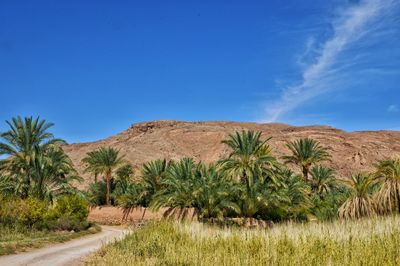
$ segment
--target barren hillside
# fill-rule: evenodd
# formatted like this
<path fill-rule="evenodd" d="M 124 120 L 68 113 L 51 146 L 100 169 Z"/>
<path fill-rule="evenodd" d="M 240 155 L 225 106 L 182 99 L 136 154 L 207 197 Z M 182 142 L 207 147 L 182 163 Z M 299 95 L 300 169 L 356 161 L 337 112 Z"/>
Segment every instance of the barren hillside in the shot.
<path fill-rule="evenodd" d="M 220 142 L 230 134 L 239 130 L 253 130 L 262 131 L 264 138 L 271 137 L 270 143 L 276 156 L 279 157 L 289 152 L 285 145 L 287 141 L 293 140 L 304 137 L 312 137 L 331 149 L 332 162 L 326 163 L 337 171 L 340 176 L 345 176 L 352 172 L 359 170 L 370 170 L 376 161 L 400 154 L 400 131 L 367 131 L 351 133 L 325 126 L 312 126 L 298 127 L 281 124 L 267 124 L 232 122 L 189 122 L 167 121 L 156 121 L 144 123 L 135 124 L 121 133 L 103 140 L 88 143 L 72 144 L 65 147 L 66 152 L 70 155 L 79 171 L 83 170 L 81 162 L 87 152 L 102 146 L 110 146 L 119 149 L 133 165 L 138 166 L 147 161 L 159 158 L 177 159 L 188 156 L 208 163 L 217 160 L 222 155 L 226 154 L 227 150 Z M 88 176 L 83 175 L 88 182 Z"/>

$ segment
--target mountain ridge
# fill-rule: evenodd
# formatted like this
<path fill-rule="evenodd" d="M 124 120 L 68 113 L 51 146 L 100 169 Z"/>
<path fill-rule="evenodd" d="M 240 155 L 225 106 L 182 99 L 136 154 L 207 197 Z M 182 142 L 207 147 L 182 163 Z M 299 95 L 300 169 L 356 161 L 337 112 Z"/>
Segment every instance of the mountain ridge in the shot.
<path fill-rule="evenodd" d="M 262 131 L 262 138 L 272 137 L 269 143 L 272 148 L 274 155 L 278 158 L 290 152 L 286 146 L 287 141 L 308 137 L 316 139 L 331 150 L 332 161 L 325 164 L 335 169 L 339 177 L 345 177 L 357 171 L 369 171 L 373 169 L 373 165 L 376 161 L 390 158 L 400 154 L 400 131 L 381 130 L 377 131 L 356 131 L 350 132 L 323 125 L 301 126 L 294 126 L 278 123 L 235 122 L 229 121 L 205 121 L 191 122 L 171 120 L 155 120 L 157 121 L 144 122 L 132 124 L 129 128 L 113 136 L 91 142 L 70 144 L 63 147 L 71 158 L 80 173 L 85 179 L 85 185 L 91 180 L 87 174 L 83 174 L 83 166 L 81 161 L 89 151 L 105 146 L 109 146 L 119 149 L 129 162 L 137 168 L 142 164 L 150 160 L 165 158 L 175 160 L 185 157 L 192 157 L 197 161 L 208 163 L 218 160 L 222 156 L 228 154 L 228 149 L 220 142 L 236 131 L 247 130 Z"/>

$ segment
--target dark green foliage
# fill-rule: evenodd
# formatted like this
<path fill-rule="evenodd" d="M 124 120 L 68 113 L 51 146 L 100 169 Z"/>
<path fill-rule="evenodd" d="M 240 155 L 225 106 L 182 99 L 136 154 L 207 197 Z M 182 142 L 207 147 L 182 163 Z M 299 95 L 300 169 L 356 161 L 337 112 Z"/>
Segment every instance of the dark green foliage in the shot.
<path fill-rule="evenodd" d="M 119 202 L 118 204 L 122 204 L 121 198 L 127 196 L 131 198 L 133 193 L 132 186 L 134 186 L 133 179 L 133 167 L 129 164 L 124 164 L 116 170 L 116 178 L 110 178 L 110 199 L 109 203 L 112 204 Z M 90 205 L 95 206 L 107 205 L 107 197 L 106 199 L 107 191 L 107 183 L 105 180 L 101 180 L 90 184 L 85 194 L 88 201 Z"/>
<path fill-rule="evenodd" d="M 129 209 L 138 207 L 143 206 L 143 207 L 147 207 L 148 203 L 146 196 L 146 191 L 145 186 L 141 183 L 129 183 L 127 186 L 125 191 L 121 194 L 117 195 L 115 200 L 117 205 L 118 205 L 125 209 Z"/>
<path fill-rule="evenodd" d="M 234 196 L 238 196 L 240 192 L 239 187 L 237 186 L 221 172 L 213 165 L 208 167 L 202 166 L 199 167 L 195 181 L 193 197 L 194 197 L 194 202 L 193 207 L 197 209 L 201 218 L 216 218 L 221 219 L 229 213 L 239 213 L 240 211 L 239 205 L 233 201 Z"/>
<path fill-rule="evenodd" d="M 152 200 L 152 196 L 156 193 L 163 187 L 162 182 L 165 177 L 169 167 L 171 163 L 164 159 L 160 160 L 151 161 L 143 165 L 142 172 L 142 177 L 145 189 L 147 203 Z"/>
<path fill-rule="evenodd" d="M 8 131 L 0 133 L 0 155 L 7 155 L 5 159 L 0 159 L 0 225 L 13 228 L 46 229 L 79 230 L 88 226 L 86 220 L 88 213 L 87 202 L 77 195 L 81 194 L 76 188 L 71 185 L 72 181 L 81 181 L 74 168 L 72 162 L 60 145 L 66 142 L 56 138 L 48 130 L 54 125 L 38 118 L 28 117 L 24 118 L 18 117 L 6 122 L 9 127 Z"/>
<path fill-rule="evenodd" d="M 313 193 L 311 199 L 313 204 L 313 208 L 311 210 L 312 213 L 317 219 L 322 221 L 327 220 L 333 220 L 337 218 L 338 210 L 340 207 L 349 196 L 349 190 L 345 187 L 339 186 L 332 189 L 321 198 L 319 194 Z"/>
<path fill-rule="evenodd" d="M 228 157 L 220 159 L 217 165 L 207 166 L 201 163 L 196 163 L 190 158 L 184 158 L 176 162 L 169 163 L 165 160 L 157 160 L 145 164 L 142 169 L 142 180 L 137 183 L 125 183 L 116 197 L 119 205 L 127 209 L 140 206 L 150 206 L 155 209 L 166 207 L 171 209 L 194 208 L 202 219 L 216 218 L 220 220 L 226 217 L 235 217 L 258 218 L 268 220 L 307 220 L 312 211 L 313 204 L 311 192 L 313 186 L 321 197 L 333 189 L 330 177 L 331 172 L 322 167 L 313 169 L 314 183 L 310 184 L 303 178 L 278 163 L 267 143 L 268 139 L 262 142 L 260 132 L 244 131 L 230 135 L 228 140 L 222 141 L 232 150 Z M 312 142 L 312 163 L 328 158 L 326 150 L 320 147 L 318 143 Z"/>
<path fill-rule="evenodd" d="M 132 178 L 134 173 L 132 166 L 130 164 L 126 164 L 118 168 L 116 172 L 115 187 L 112 191 L 112 196 L 114 199 L 121 195 L 125 194 L 127 191 L 129 187 L 132 182 Z"/>
<path fill-rule="evenodd" d="M 307 220 L 310 212 L 310 208 L 312 204 L 309 196 L 311 192 L 310 185 L 304 181 L 304 179 L 300 176 L 285 168 L 281 173 L 283 181 L 285 185 L 285 189 L 284 190 L 289 198 L 289 202 L 286 208 L 284 208 L 285 212 L 285 217 L 284 215 L 283 220 L 287 219 L 298 220 Z"/>
<path fill-rule="evenodd" d="M 227 158 L 223 158 L 219 161 L 219 165 L 222 171 L 227 175 L 234 179 L 238 180 L 243 183 L 246 183 L 247 186 L 251 186 L 257 176 L 261 176 L 270 174 L 272 170 L 278 166 L 277 160 L 272 154 L 271 148 L 266 144 L 269 139 L 262 141 L 261 138 L 261 132 L 243 131 L 242 132 L 229 135 L 229 139 L 223 141 L 231 150 L 231 152 Z"/>
<path fill-rule="evenodd" d="M 24 119 L 18 117 L 13 118 L 11 122 L 7 121 L 10 130 L 0 134 L 0 155 L 8 155 L 6 159 L 0 160 L 0 191 L 4 194 L 13 194 L 19 197 L 26 198 L 31 196 L 41 199 L 51 200 L 60 195 L 69 193 L 75 189 L 71 185 L 71 180 L 80 180 L 75 171 L 72 162 L 59 145 L 65 143 L 64 141 L 54 138 L 53 134 L 49 133 L 48 129 L 54 125 L 38 118 L 27 117 Z"/>
<path fill-rule="evenodd" d="M 191 158 L 184 158 L 178 162 L 171 164 L 166 173 L 166 177 L 160 182 L 164 188 L 156 193 L 152 202 L 151 203 L 152 207 L 157 209 L 161 207 L 182 208 L 193 207 L 194 201 L 195 186 L 195 182 L 196 178 L 195 173 L 197 166 Z"/>
<path fill-rule="evenodd" d="M 106 202 L 107 206 L 112 204 L 111 194 L 112 192 L 112 181 L 114 172 L 122 165 L 125 163 L 124 156 L 119 155 L 119 150 L 109 147 L 102 147 L 94 151 L 88 152 L 86 157 L 82 161 L 86 166 L 85 171 L 93 174 L 96 176 L 100 174 L 104 174 L 104 178 L 106 183 L 106 190 L 105 192 Z"/>
<path fill-rule="evenodd" d="M 94 206 L 98 206 L 105 205 L 106 203 L 106 197 L 107 185 L 105 181 L 97 181 L 99 182 L 92 183 L 90 184 L 88 189 L 86 193 L 86 195 L 90 205 Z M 114 186 L 113 182 L 112 184 L 111 182 L 111 191 Z"/>
<path fill-rule="evenodd" d="M 395 212 L 400 212 L 400 158 L 379 162 L 375 174 L 357 174 L 342 182 L 347 188 L 337 184 L 334 170 L 316 164 L 331 159 L 328 150 L 317 141 L 309 138 L 300 139 L 286 144 L 292 154 L 283 157 L 286 163 L 297 165 L 301 171 L 300 175 L 293 172 L 277 161 L 273 155 L 267 139 L 262 140 L 261 132 L 246 131 L 236 132 L 223 142 L 230 151 L 228 155 L 220 159 L 217 164 L 205 165 L 190 158 L 184 158 L 175 162 L 165 160 L 154 160 L 143 165 L 140 178 L 134 179 L 134 170 L 114 148 L 105 147 L 89 152 L 83 160 L 87 171 L 94 175 L 95 182 L 91 184 L 85 194 L 85 200 L 81 197 L 82 193 L 72 186 L 71 182 L 81 180 L 74 168 L 72 162 L 59 145 L 65 141 L 57 139 L 48 130 L 54 125 L 42 119 L 29 117 L 24 118 L 18 117 L 7 122 L 9 130 L 0 134 L 0 154 L 9 156 L 0 160 L 0 223 L 15 223 L 31 227 L 41 227 L 79 230 L 86 227 L 87 201 L 92 205 L 116 204 L 127 209 L 138 207 L 166 208 L 194 208 L 201 218 L 221 220 L 225 217 L 241 217 L 280 221 L 287 220 L 308 220 L 312 215 L 321 220 L 330 220 L 336 218 L 338 211 L 341 217 L 352 218 Z"/>
<path fill-rule="evenodd" d="M 313 139 L 309 138 L 304 138 L 288 143 L 287 146 L 292 153 L 292 155 L 282 157 L 286 163 L 291 163 L 296 165 L 300 167 L 305 180 L 308 180 L 310 168 L 315 164 L 324 161 L 329 160 L 331 157 L 329 153 L 327 148 L 323 147 L 319 142 Z"/>
<path fill-rule="evenodd" d="M 335 173 L 332 169 L 319 165 L 312 168 L 310 174 L 311 172 L 311 182 L 310 180 L 312 191 L 315 193 L 321 198 L 323 198 L 325 194 L 329 193 L 330 191 L 336 187 L 337 187 L 337 181 L 336 183 Z"/>
<path fill-rule="evenodd" d="M 3 175 L 5 176 L 0 175 L 0 195 L 6 196 L 10 196 L 15 194 L 14 192 L 15 184 L 14 180 L 9 176 Z"/>
<path fill-rule="evenodd" d="M 286 162 L 298 165 L 302 174 L 297 174 L 278 162 L 267 143 L 269 139 L 261 140 L 261 132 L 243 131 L 229 135 L 229 139 L 222 141 L 230 150 L 228 156 L 220 159 L 215 166 L 195 162 L 190 158 L 184 158 L 176 162 L 161 160 L 150 161 L 142 166 L 141 179 L 134 181 L 130 178 L 133 172 L 129 165 L 119 168 L 116 172 L 115 186 L 112 184 L 113 200 L 120 206 L 126 209 L 151 206 L 154 210 L 164 207 L 171 209 L 194 208 L 201 219 L 215 219 L 222 221 L 224 217 L 234 218 L 238 217 L 280 221 L 290 220 L 295 221 L 305 221 L 315 217 L 320 220 L 331 220 L 336 218 L 340 207 L 342 216 L 346 209 L 353 208 L 357 200 L 358 188 L 347 189 L 337 183 L 334 170 L 321 165 L 316 164 L 331 159 L 327 149 L 318 142 L 309 138 L 302 139 L 287 143 L 292 155 L 282 157 Z M 368 198 L 362 198 L 371 210 L 375 208 L 371 194 L 381 187 L 380 199 L 396 203 L 389 210 L 398 209 L 399 197 L 396 193 L 399 184 L 397 176 L 398 170 L 397 164 L 391 162 L 380 167 L 375 176 L 378 182 L 368 181 Z M 103 196 L 105 189 L 104 182 L 98 182 L 90 186 L 88 197 L 92 204 L 100 205 L 106 202 Z M 93 168 L 92 156 L 87 156 L 88 169 L 94 173 L 103 173 L 97 168 Z"/>

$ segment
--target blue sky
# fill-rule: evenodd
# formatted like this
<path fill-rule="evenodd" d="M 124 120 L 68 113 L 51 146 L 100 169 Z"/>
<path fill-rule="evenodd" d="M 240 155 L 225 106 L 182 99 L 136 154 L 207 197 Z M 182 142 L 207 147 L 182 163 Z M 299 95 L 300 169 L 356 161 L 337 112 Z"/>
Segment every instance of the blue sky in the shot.
<path fill-rule="evenodd" d="M 135 122 L 166 119 L 185 120 L 222 120 L 272 122 L 282 122 L 297 125 L 326 124 L 347 130 L 400 129 L 400 0 L 355 0 L 218 1 L 21 1 L 0 1 L 0 130 L 6 130 L 4 121 L 14 116 L 37 115 L 55 123 L 54 133 L 70 142 L 95 140 L 120 132 Z"/>

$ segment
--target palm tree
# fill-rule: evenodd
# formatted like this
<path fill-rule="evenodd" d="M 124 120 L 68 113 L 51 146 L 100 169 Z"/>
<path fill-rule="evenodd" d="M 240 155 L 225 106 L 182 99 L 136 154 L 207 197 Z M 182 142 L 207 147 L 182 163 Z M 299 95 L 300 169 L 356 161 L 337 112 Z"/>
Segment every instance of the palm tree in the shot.
<path fill-rule="evenodd" d="M 198 211 L 201 218 L 213 218 L 222 219 L 229 211 L 235 213 L 240 213 L 240 208 L 233 200 L 233 196 L 238 194 L 238 186 L 225 176 L 222 172 L 218 171 L 216 165 L 211 165 L 207 167 L 206 166 L 199 168 L 199 178 L 196 178 L 194 188 L 194 192 L 193 194 L 195 198 L 194 206 Z"/>
<path fill-rule="evenodd" d="M 279 202 L 281 206 L 275 206 L 282 209 L 286 214 L 286 218 L 294 219 L 296 220 L 303 219 L 307 219 L 307 215 L 310 211 L 311 205 L 312 207 L 310 196 L 310 187 L 304 180 L 301 175 L 296 174 L 287 168 L 283 168 L 280 173 L 285 189 L 281 189 L 285 194 L 281 195 Z"/>
<path fill-rule="evenodd" d="M 338 211 L 339 217 L 347 219 L 351 219 L 360 218 L 366 216 L 371 216 L 375 215 L 375 206 L 372 195 L 372 191 L 375 185 L 373 180 L 370 175 L 368 175 L 361 173 L 357 173 L 359 174 L 354 175 L 348 180 L 342 180 L 342 183 L 350 189 L 351 193 L 350 197 L 342 204 Z"/>
<path fill-rule="evenodd" d="M 292 163 L 298 165 L 301 169 L 305 180 L 308 181 L 308 175 L 311 168 L 313 164 L 324 161 L 329 160 L 331 156 L 330 155 L 325 147 L 321 146 L 319 142 L 313 139 L 309 138 L 304 138 L 296 141 L 290 142 L 286 145 L 292 153 L 292 155 L 282 157 L 286 163 Z"/>
<path fill-rule="evenodd" d="M 262 215 L 272 209 L 282 205 L 282 203 L 289 203 L 289 198 L 284 193 L 283 187 L 278 187 L 270 180 L 268 176 L 264 177 L 256 176 L 251 187 L 244 184 L 239 184 L 239 191 L 237 194 L 238 196 L 236 200 L 240 210 L 239 216 L 247 218 L 253 218 L 256 216 Z"/>
<path fill-rule="evenodd" d="M 162 181 L 165 177 L 169 167 L 170 163 L 165 159 L 162 160 L 160 159 L 152 161 L 151 161 L 144 164 L 142 170 L 142 179 L 143 179 L 146 190 L 146 194 L 150 201 L 153 195 L 161 189 L 162 185 Z"/>
<path fill-rule="evenodd" d="M 10 121 L 6 121 L 9 127 L 9 130 L 0 134 L 0 155 L 6 155 L 10 156 L 5 161 L 5 171 L 16 176 L 18 176 L 22 191 L 23 197 L 27 197 L 29 195 L 29 191 L 31 184 L 31 175 L 32 165 L 37 155 L 47 150 L 47 148 L 54 145 L 65 144 L 65 141 L 60 139 L 54 138 L 53 134 L 47 131 L 54 125 L 52 123 L 48 123 L 38 117 L 34 119 L 31 117 L 26 117 L 23 119 L 18 116 Z"/>
<path fill-rule="evenodd" d="M 116 202 L 122 209 L 123 207 L 123 220 L 126 220 L 128 216 L 132 209 L 139 207 L 143 207 L 146 203 L 145 202 L 145 193 L 144 191 L 145 189 L 142 183 L 129 183 L 126 188 L 126 191 L 122 194 L 117 196 L 116 198 Z M 143 220 L 146 210 L 145 208 L 142 215 L 142 220 Z"/>
<path fill-rule="evenodd" d="M 221 141 L 231 149 L 231 152 L 227 158 L 220 160 L 219 165 L 222 171 L 226 171 L 227 175 L 239 180 L 244 183 L 251 187 L 254 182 L 254 177 L 264 175 L 268 173 L 278 165 L 276 158 L 272 154 L 271 148 L 266 144 L 269 139 L 262 141 L 261 138 L 261 132 L 243 131 L 242 132 L 229 135 L 229 139 Z"/>
<path fill-rule="evenodd" d="M 126 193 L 129 187 L 132 182 L 132 177 L 134 173 L 134 171 L 131 165 L 127 163 L 117 169 L 116 172 L 115 188 L 113 194 L 114 197 L 117 197 L 121 195 Z"/>
<path fill-rule="evenodd" d="M 31 173 L 32 182 L 31 187 L 32 187 L 31 194 L 40 199 L 47 199 L 52 201 L 54 197 L 69 193 L 75 192 L 75 188 L 71 186 L 71 181 L 82 181 L 82 178 L 78 176 L 72 162 L 62 149 L 54 146 L 48 149 L 45 153 L 41 153 L 36 156 L 33 162 L 33 165 Z"/>
<path fill-rule="evenodd" d="M 193 207 L 195 197 L 194 196 L 195 173 L 198 167 L 191 158 L 184 158 L 179 161 L 175 163 L 171 164 L 166 172 L 165 178 L 161 179 L 161 184 L 163 188 L 156 193 L 153 197 L 153 199 L 150 204 L 151 207 L 156 210 L 162 207 L 169 207 L 171 211 L 177 209 L 181 209 L 186 208 Z"/>
<path fill-rule="evenodd" d="M 142 176 L 143 182 L 138 183 L 138 184 L 130 182 L 125 179 L 118 178 L 114 194 L 116 199 L 117 204 L 121 206 L 124 210 L 124 214 L 127 215 L 132 209 L 140 206 L 147 207 L 152 199 L 154 194 L 162 188 L 161 182 L 165 177 L 166 173 L 169 163 L 165 160 L 156 160 L 145 163 L 142 168 Z M 117 170 L 117 176 L 127 175 L 129 173 L 128 169 L 124 169 L 124 167 Z M 142 218 L 143 219 L 146 212 L 146 208 L 144 208 Z"/>
<path fill-rule="evenodd" d="M 14 187 L 15 185 L 12 179 L 8 176 L 0 176 L 0 199 L 1 197 L 1 196 L 5 196 L 12 195 L 14 192 Z"/>
<path fill-rule="evenodd" d="M 377 207 L 380 212 L 384 213 L 396 210 L 400 213 L 400 158 L 394 158 L 396 159 L 387 160 L 379 162 L 377 166 L 377 170 L 375 174 L 375 178 L 380 184 L 380 188 L 376 195 Z"/>
<path fill-rule="evenodd" d="M 98 182 L 94 182 L 90 184 L 87 190 L 87 194 L 86 196 L 91 206 L 96 206 L 105 205 L 106 203 L 107 186 L 105 181 L 103 180 L 102 180 Z"/>
<path fill-rule="evenodd" d="M 325 194 L 329 192 L 334 188 L 336 187 L 337 183 L 335 177 L 335 172 L 331 169 L 330 168 L 319 165 L 312 168 L 310 173 L 311 175 L 311 187 L 313 192 L 315 193 L 322 199 Z"/>
<path fill-rule="evenodd" d="M 110 186 L 113 172 L 121 165 L 125 162 L 124 157 L 119 155 L 119 151 L 113 148 L 109 147 L 105 148 L 106 147 L 102 147 L 97 150 L 88 152 L 86 157 L 82 161 L 86 166 L 85 171 L 104 174 L 106 182 L 107 189 L 106 190 L 106 204 L 109 205 L 111 204 L 110 196 L 111 192 Z"/>
<path fill-rule="evenodd" d="M 88 152 L 87 155 L 82 161 L 85 165 L 84 173 L 91 173 L 94 177 L 94 183 L 97 183 L 98 181 L 98 177 L 101 173 L 100 174 L 99 169 L 97 166 L 97 162 L 94 160 L 97 160 L 97 156 L 88 156 L 89 154 Z"/>

